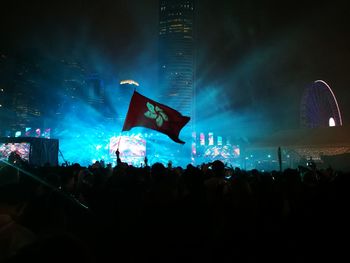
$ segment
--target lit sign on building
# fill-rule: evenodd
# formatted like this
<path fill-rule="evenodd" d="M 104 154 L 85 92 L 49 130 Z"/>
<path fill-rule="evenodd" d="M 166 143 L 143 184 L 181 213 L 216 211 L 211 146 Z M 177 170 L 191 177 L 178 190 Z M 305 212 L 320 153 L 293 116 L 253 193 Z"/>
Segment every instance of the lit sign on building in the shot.
<path fill-rule="evenodd" d="M 200 145 L 204 146 L 205 144 L 205 137 L 204 133 L 200 133 Z"/>
<path fill-rule="evenodd" d="M 139 86 L 139 83 L 135 82 L 137 81 L 131 80 L 122 80 L 120 83 L 120 85 L 122 85 L 126 84 Z"/>
<path fill-rule="evenodd" d="M 208 135 L 208 139 L 209 143 L 207 144 L 211 145 L 214 145 L 214 141 L 213 134 L 211 131 Z"/>

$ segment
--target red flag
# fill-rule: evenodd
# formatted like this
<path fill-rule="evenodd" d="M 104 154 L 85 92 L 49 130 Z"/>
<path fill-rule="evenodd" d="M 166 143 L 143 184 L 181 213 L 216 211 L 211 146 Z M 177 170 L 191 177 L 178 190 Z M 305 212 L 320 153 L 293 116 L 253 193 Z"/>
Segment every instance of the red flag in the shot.
<path fill-rule="evenodd" d="M 167 135 L 173 140 L 178 143 L 184 144 L 185 142 L 181 141 L 178 137 L 181 130 L 189 121 L 191 117 L 183 116 L 177 111 L 165 105 L 161 104 L 142 95 L 135 91 L 134 92 L 129 107 L 125 122 L 122 131 L 128 131 L 134 127 L 144 127 L 152 129 L 158 131 Z"/>

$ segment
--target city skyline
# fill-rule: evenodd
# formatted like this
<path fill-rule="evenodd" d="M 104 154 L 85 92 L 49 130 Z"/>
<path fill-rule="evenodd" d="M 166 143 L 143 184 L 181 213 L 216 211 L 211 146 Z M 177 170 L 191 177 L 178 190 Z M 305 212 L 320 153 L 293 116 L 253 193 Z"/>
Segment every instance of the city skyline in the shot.
<path fill-rule="evenodd" d="M 159 88 L 161 91 L 161 100 L 166 100 L 170 106 L 176 109 L 181 109 L 183 114 L 192 117 L 192 124 L 194 119 L 195 78 L 194 80 L 195 64 L 195 53 L 194 49 L 195 37 L 194 30 L 195 32 L 194 18 L 195 8 L 193 0 L 161 0 L 159 4 L 159 68 Z"/>
<path fill-rule="evenodd" d="M 344 116 L 344 124 L 349 123 L 349 113 L 346 69 L 349 59 L 346 19 L 348 11 L 341 2 L 328 3 L 312 1 L 298 2 L 286 7 L 277 1 L 262 2 L 254 1 L 223 1 L 220 5 L 210 1 L 200 1 L 196 6 L 197 31 L 196 54 L 197 63 L 196 78 L 201 91 L 197 96 L 198 103 L 196 112 L 199 120 L 210 119 L 225 111 L 233 119 L 248 117 L 237 123 L 232 122 L 232 126 L 239 124 L 247 128 L 254 120 L 261 124 L 266 122 L 266 128 L 277 129 L 295 127 L 299 124 L 299 111 L 301 97 L 304 89 L 316 79 L 323 79 L 331 86 L 337 97 Z M 8 5 L 1 24 L 4 40 L 0 45 L 2 52 L 14 52 L 25 49 L 36 48 L 45 56 L 60 58 L 66 56 L 74 60 L 78 60 L 118 79 L 131 78 L 141 83 L 142 89 L 152 95 L 157 89 L 153 80 L 157 77 L 158 39 L 158 1 L 150 1 L 143 3 L 136 1 L 119 1 L 88 4 L 81 1 L 69 4 L 62 2 L 44 3 L 40 1 L 27 2 L 23 1 L 22 5 Z M 212 100 L 206 101 L 209 96 Z"/>

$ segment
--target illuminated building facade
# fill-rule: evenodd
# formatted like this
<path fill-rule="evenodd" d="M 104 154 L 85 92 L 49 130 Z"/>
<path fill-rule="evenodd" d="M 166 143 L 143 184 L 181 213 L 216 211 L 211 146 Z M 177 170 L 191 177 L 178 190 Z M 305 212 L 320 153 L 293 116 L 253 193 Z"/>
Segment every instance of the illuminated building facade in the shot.
<path fill-rule="evenodd" d="M 160 0 L 159 31 L 159 83 L 161 94 L 160 101 L 180 111 L 183 115 L 190 116 L 193 124 L 194 116 L 194 52 L 194 34 L 193 30 L 194 24 L 194 0 Z"/>
<path fill-rule="evenodd" d="M 0 52 L 0 135 L 3 136 L 6 134 L 6 127 L 8 127 L 10 121 L 9 112 L 9 107 L 10 105 L 8 95 L 11 89 L 10 90 L 9 79 L 10 73 L 8 69 L 9 69 L 9 63 L 8 58 L 6 54 L 2 52 Z"/>
<path fill-rule="evenodd" d="M 28 52 L 20 53 L 14 57 L 14 65 L 13 78 L 10 85 L 11 85 L 12 92 L 9 107 L 13 118 L 10 124 L 10 128 L 12 131 L 24 129 L 29 126 L 35 126 L 39 127 L 42 126 L 42 111 L 43 101 L 37 99 L 38 94 L 40 94 L 41 86 L 41 79 L 44 72 L 43 68 L 36 62 L 37 58 L 37 54 Z"/>
<path fill-rule="evenodd" d="M 57 102 L 56 119 L 61 119 L 65 113 L 70 112 L 75 112 L 78 110 L 79 102 L 82 98 L 86 83 L 86 71 L 84 67 L 79 63 L 75 61 L 71 61 L 66 59 L 61 59 L 60 64 L 60 70 L 62 73 L 61 79 L 59 80 L 59 84 L 61 92 L 59 100 Z"/>
<path fill-rule="evenodd" d="M 98 73 L 91 73 L 93 74 L 89 74 L 86 80 L 87 90 L 87 100 L 89 105 L 99 111 L 103 110 L 103 106 L 105 99 L 105 92 L 104 83 L 102 79 Z"/>

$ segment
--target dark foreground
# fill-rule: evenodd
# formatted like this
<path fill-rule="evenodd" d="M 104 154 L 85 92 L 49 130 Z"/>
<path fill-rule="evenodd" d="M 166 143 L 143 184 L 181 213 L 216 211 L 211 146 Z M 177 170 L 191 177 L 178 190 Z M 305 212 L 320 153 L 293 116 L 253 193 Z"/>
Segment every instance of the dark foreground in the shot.
<path fill-rule="evenodd" d="M 315 262 L 321 260 L 331 262 L 349 262 L 349 219 L 350 175 L 332 170 L 319 170 L 301 167 L 283 172 L 261 173 L 255 170 L 249 171 L 225 168 L 222 163 L 217 161 L 197 168 L 190 165 L 186 169 L 166 167 L 160 164 L 138 168 L 121 163 L 114 168 L 97 163 L 87 169 L 76 164 L 66 167 L 30 168 L 23 164 L 22 168 L 55 186 L 59 191 L 47 186 L 7 165 L 0 166 L 0 262 L 182 262 L 186 261 L 203 262 Z"/>

